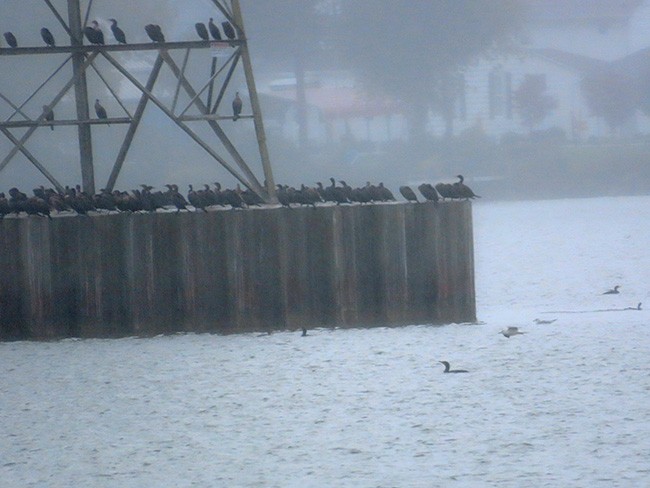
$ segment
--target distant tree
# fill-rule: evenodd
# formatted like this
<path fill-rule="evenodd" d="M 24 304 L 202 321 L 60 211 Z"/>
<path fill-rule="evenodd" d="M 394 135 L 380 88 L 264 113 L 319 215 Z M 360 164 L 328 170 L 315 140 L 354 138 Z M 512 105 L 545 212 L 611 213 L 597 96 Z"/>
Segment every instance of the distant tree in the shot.
<path fill-rule="evenodd" d="M 641 94 L 638 89 L 638 83 L 634 76 L 611 67 L 607 67 L 600 70 L 596 70 L 584 76 L 581 83 L 583 93 L 590 110 L 594 116 L 602 117 L 613 130 L 620 128 L 633 116 L 635 112 L 642 104 Z"/>
<path fill-rule="evenodd" d="M 449 80 L 454 80 L 459 69 L 467 65 L 473 58 L 506 40 L 521 25 L 523 8 L 521 0 L 430 0 L 424 1 L 402 0 L 344 0 L 341 5 L 346 28 L 345 32 L 346 50 L 350 63 L 367 85 L 401 101 L 408 121 L 411 139 L 423 139 L 428 110 L 433 109 L 445 113 L 449 123 L 453 113 L 449 108 L 454 102 L 450 99 Z"/>
<path fill-rule="evenodd" d="M 306 145 L 307 137 L 306 99 L 305 94 L 305 71 L 318 65 L 332 13 L 323 7 L 329 2 L 322 0 L 252 0 L 243 4 L 246 31 L 251 43 L 251 50 L 258 54 L 259 59 L 268 69 L 293 71 L 295 75 L 299 134 L 300 146 Z"/>
<path fill-rule="evenodd" d="M 557 105 L 557 100 L 547 93 L 546 79 L 544 75 L 527 75 L 513 94 L 514 103 L 524 125 L 531 131 L 545 119 Z"/>

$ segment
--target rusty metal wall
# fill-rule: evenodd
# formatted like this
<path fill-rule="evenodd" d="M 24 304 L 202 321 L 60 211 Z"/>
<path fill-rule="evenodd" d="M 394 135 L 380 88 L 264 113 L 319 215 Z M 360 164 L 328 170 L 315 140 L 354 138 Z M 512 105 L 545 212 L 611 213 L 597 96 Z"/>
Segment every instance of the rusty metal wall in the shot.
<path fill-rule="evenodd" d="M 0 339 L 48 339 L 66 337 L 114 337 L 187 331 L 229 333 L 329 326 L 352 327 L 476 321 L 471 202 L 411 203 L 300 208 L 272 208 L 202 212 L 79 216 L 6 218 L 0 221 Z"/>

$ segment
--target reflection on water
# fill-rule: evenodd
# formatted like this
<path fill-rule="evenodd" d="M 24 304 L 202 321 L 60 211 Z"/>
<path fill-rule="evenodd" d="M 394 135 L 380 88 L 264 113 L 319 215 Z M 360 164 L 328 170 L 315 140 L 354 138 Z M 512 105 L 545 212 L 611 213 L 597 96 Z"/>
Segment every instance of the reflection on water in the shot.
<path fill-rule="evenodd" d="M 643 486 L 650 477 L 649 370 L 647 357 L 650 329 L 647 311 L 590 312 L 648 302 L 650 261 L 646 251 L 650 230 L 637 224 L 650 218 L 650 198 L 494 204 L 475 206 L 478 316 L 480 325 L 418 326 L 364 330 L 312 330 L 306 338 L 299 331 L 260 336 L 181 335 L 148 339 L 70 340 L 53 343 L 0 343 L 0 477 L 6 487 L 83 486 L 373 487 L 492 486 Z M 445 376 L 440 360 L 449 360 L 453 368 L 468 369 L 470 374 Z M 507 339 L 498 331 L 514 325 L 528 333 Z M 604 297 L 599 293 L 615 284 L 622 284 L 620 296 Z M 535 324 L 534 318 L 558 319 L 550 324 Z M 579 310 L 585 313 L 549 314 L 561 310 Z"/>

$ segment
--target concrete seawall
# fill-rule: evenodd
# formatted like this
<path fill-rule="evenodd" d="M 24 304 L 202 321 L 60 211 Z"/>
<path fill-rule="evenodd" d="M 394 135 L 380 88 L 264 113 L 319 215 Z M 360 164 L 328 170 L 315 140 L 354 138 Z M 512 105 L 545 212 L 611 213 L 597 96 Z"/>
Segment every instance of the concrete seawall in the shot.
<path fill-rule="evenodd" d="M 113 337 L 190 331 L 227 333 L 327 326 L 363 326 L 476 321 L 471 202 L 459 201 L 437 204 L 384 204 L 303 208 L 272 208 L 182 213 L 128 214 L 42 218 L 6 218 L 0 221 L 0 339 L 46 339 L 66 337 Z"/>

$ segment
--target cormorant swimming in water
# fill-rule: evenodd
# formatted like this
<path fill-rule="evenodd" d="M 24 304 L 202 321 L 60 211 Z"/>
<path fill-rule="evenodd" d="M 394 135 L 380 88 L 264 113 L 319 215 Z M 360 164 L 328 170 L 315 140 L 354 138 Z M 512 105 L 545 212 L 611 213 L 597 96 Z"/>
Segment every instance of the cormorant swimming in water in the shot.
<path fill-rule="evenodd" d="M 451 371 L 449 362 L 445 361 L 438 361 L 441 363 L 445 366 L 445 371 L 444 369 L 443 373 L 467 373 L 470 371 L 464 370 L 452 370 Z"/>
<path fill-rule="evenodd" d="M 144 27 L 147 34 L 153 42 L 164 43 L 165 39 L 160 26 L 156 24 L 148 24 Z"/>
<path fill-rule="evenodd" d="M 100 103 L 99 99 L 96 99 L 94 107 L 97 115 L 98 119 L 107 119 L 107 113 L 105 109 Z"/>
<path fill-rule="evenodd" d="M 45 115 L 44 119 L 47 121 L 53 121 L 54 119 L 54 112 L 47 105 L 43 105 L 43 112 Z M 54 126 L 51 124 L 49 125 L 51 130 L 54 130 Z"/>
<path fill-rule="evenodd" d="M 616 285 L 613 289 L 607 290 L 607 291 L 603 293 L 603 295 L 612 294 L 617 294 L 621 293 L 617 290 L 621 287 L 618 285 Z"/>
<path fill-rule="evenodd" d="M 88 26 L 84 28 L 84 33 L 89 41 L 93 44 L 100 45 L 104 45 L 104 36 L 101 30 L 97 21 L 95 20 L 91 21 L 92 26 Z"/>
<path fill-rule="evenodd" d="M 200 38 L 201 39 L 205 41 L 209 41 L 209 36 L 208 31 L 204 23 L 200 22 L 196 22 L 198 23 L 195 23 L 195 28 L 197 33 Z"/>
<path fill-rule="evenodd" d="M 16 38 L 12 32 L 4 32 L 4 37 L 7 43 L 10 47 L 15 48 L 17 47 L 17 42 Z"/>
<path fill-rule="evenodd" d="M 549 324 L 554 323 L 557 319 L 548 320 L 544 320 L 537 318 L 534 321 L 535 323 L 540 324 Z"/>
<path fill-rule="evenodd" d="M 214 24 L 213 19 L 214 18 L 210 18 L 209 21 L 208 26 L 210 33 L 214 40 L 218 41 L 222 40 L 221 34 L 218 27 Z"/>
<path fill-rule="evenodd" d="M 45 27 L 43 27 L 40 32 L 43 39 L 45 43 L 49 46 L 55 47 L 55 41 L 53 36 L 49 30 Z"/>
<path fill-rule="evenodd" d="M 407 201 L 414 202 L 418 202 L 417 196 L 409 186 L 401 186 L 400 185 L 399 190 L 402 195 Z"/>
<path fill-rule="evenodd" d="M 116 19 L 108 19 L 111 23 L 111 30 L 116 40 L 121 44 L 127 44 L 125 34 L 122 29 L 118 27 Z"/>
<path fill-rule="evenodd" d="M 642 302 L 639 302 L 637 306 L 638 307 L 628 307 L 624 310 L 641 310 L 641 308 Z"/>
<path fill-rule="evenodd" d="M 507 338 L 508 338 L 514 335 L 524 334 L 526 332 L 520 331 L 519 331 L 517 327 L 509 327 L 499 332 L 502 334 Z"/>
<path fill-rule="evenodd" d="M 233 121 L 239 120 L 238 119 L 241 113 L 243 104 L 242 100 L 239 95 L 239 92 L 236 92 L 236 95 L 232 103 L 233 113 Z"/>

